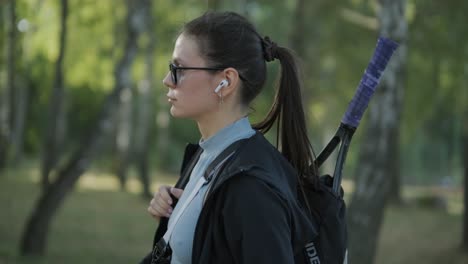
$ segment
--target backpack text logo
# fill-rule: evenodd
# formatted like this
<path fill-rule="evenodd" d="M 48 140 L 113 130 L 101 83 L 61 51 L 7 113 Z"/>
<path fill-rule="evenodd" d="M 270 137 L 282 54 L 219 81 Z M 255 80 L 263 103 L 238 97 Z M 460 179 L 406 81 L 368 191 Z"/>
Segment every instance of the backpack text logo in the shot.
<path fill-rule="evenodd" d="M 320 261 L 317 252 L 316 248 L 313 242 L 312 242 L 310 243 L 309 243 L 305 246 L 306 250 L 306 254 L 309 260 L 309 263 L 312 264 L 320 264 Z"/>

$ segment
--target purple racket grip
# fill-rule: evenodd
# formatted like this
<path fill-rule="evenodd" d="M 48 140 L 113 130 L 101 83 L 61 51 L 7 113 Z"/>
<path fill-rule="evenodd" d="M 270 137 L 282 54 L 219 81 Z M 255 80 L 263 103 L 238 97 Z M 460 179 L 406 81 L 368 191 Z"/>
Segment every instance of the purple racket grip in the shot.
<path fill-rule="evenodd" d="M 379 83 L 381 75 L 394 52 L 398 46 L 398 44 L 392 40 L 384 37 L 379 37 L 373 56 L 363 75 L 356 93 L 351 101 L 345 114 L 342 119 L 342 123 L 354 128 L 357 128 L 361 119 L 376 88 Z"/>

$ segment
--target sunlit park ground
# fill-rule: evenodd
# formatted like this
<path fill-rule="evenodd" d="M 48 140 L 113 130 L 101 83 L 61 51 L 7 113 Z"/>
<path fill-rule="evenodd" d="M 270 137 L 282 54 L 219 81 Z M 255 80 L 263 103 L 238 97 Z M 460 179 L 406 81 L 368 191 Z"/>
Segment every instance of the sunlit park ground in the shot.
<path fill-rule="evenodd" d="M 71 263 L 136 263 L 149 249 L 156 223 L 146 212 L 147 202 L 140 197 L 138 181 L 133 176 L 129 179 L 128 192 L 119 192 L 118 181 L 113 177 L 96 169 L 83 175 L 74 192 L 68 196 L 51 225 L 47 254 L 43 257 L 18 257 L 19 239 L 26 220 L 39 194 L 37 165 L 4 172 L 0 178 L 0 206 L 1 210 L 0 233 L 0 264 L 9 263 L 42 263 L 46 264 Z M 407 263 L 468 263 L 468 257 L 461 254 L 459 250 L 459 244 L 461 236 L 462 194 L 461 190 L 407 187 L 403 190 L 407 205 L 403 207 L 392 206 L 387 210 L 376 262 L 380 264 Z M 154 174 L 152 190 L 156 190 L 158 184 L 174 182 L 174 178 L 167 175 Z M 447 202 L 445 210 L 431 205 L 438 200 L 425 197 L 443 196 Z M 349 194 L 353 184 L 347 181 L 343 183 Z"/>

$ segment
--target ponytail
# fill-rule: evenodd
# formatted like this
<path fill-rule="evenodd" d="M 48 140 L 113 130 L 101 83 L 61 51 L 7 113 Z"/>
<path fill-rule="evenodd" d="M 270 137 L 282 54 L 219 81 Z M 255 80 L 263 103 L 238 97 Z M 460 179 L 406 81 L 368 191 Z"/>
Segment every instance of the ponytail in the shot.
<path fill-rule="evenodd" d="M 263 121 L 254 125 L 253 127 L 263 133 L 268 132 L 276 121 L 277 127 L 277 146 L 285 157 L 298 172 L 301 185 L 302 184 L 310 183 L 317 187 L 318 182 L 318 172 L 314 162 L 315 158 L 314 152 L 308 137 L 305 116 L 301 96 L 301 89 L 302 85 L 299 76 L 299 70 L 294 56 L 287 48 L 279 47 L 266 36 L 262 41 L 264 52 L 265 60 L 270 61 L 278 59 L 281 65 L 281 72 L 276 91 L 275 99 L 269 112 Z"/>

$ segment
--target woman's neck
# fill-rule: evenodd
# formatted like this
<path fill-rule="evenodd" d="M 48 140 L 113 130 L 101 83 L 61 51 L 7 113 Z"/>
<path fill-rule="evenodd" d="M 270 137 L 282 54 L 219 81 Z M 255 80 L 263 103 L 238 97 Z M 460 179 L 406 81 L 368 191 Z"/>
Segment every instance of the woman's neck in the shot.
<path fill-rule="evenodd" d="M 210 116 L 206 116 L 197 120 L 198 127 L 201 134 L 202 139 L 205 140 L 216 134 L 220 130 L 225 127 L 246 116 L 246 114 L 242 111 L 234 111 L 236 112 L 227 113 L 219 112 L 214 114 Z"/>

